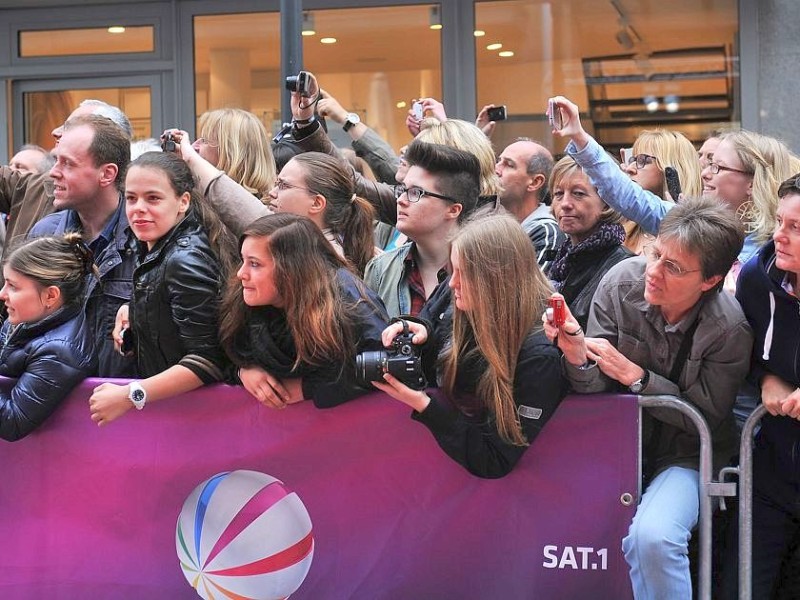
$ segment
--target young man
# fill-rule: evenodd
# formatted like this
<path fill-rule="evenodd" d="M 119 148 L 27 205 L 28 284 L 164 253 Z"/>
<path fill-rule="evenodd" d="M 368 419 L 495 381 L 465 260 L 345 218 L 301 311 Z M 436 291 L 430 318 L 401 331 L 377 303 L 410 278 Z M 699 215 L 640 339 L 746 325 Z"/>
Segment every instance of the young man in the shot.
<path fill-rule="evenodd" d="M 54 150 L 56 162 L 50 173 L 53 183 L 53 206 L 58 212 L 47 216 L 33 227 L 29 236 L 60 235 L 67 231 L 79 231 L 94 254 L 94 261 L 99 271 L 100 281 L 90 275 L 85 311 L 86 325 L 94 333 L 99 377 L 126 377 L 135 375 L 135 361 L 123 358 L 114 349 L 112 333 L 118 308 L 129 301 L 132 293 L 132 276 L 136 261 L 135 240 L 128 227 L 122 194 L 126 170 L 130 157 L 130 140 L 119 127 L 107 118 L 96 115 L 72 117 L 65 123 L 60 141 Z"/>
<path fill-rule="evenodd" d="M 472 154 L 446 146 L 413 141 L 406 150 L 406 159 L 410 165 L 402 184 L 396 188 L 397 204 L 397 229 L 411 240 L 399 248 L 376 257 L 367 265 L 364 280 L 383 300 L 390 317 L 405 314 L 417 315 L 434 290 L 447 276 L 446 266 L 449 259 L 449 238 L 457 226 L 476 206 L 480 189 L 479 179 L 480 169 L 477 158 Z"/>
<path fill-rule="evenodd" d="M 498 158 L 495 171 L 500 178 L 503 190 L 499 196 L 500 203 L 519 221 L 534 245 L 539 265 L 545 269 L 567 237 L 559 228 L 549 206 L 548 180 L 554 165 L 553 157 L 548 150 L 539 144 L 526 138 L 520 138 L 504 149 Z"/>
<path fill-rule="evenodd" d="M 742 247 L 744 236 L 740 223 L 731 210 L 713 199 L 689 199 L 676 206 L 664 217 L 656 240 L 646 248 L 645 255 L 621 262 L 606 274 L 595 294 L 585 336 L 571 314 L 559 331 L 548 321 L 544 326 L 550 338 L 558 334 L 558 344 L 564 353 L 567 374 L 576 392 L 589 393 L 615 389 L 645 395 L 670 395 L 682 398 L 700 411 L 711 429 L 715 470 L 725 465 L 737 449 L 737 437 L 732 410 L 737 391 L 748 373 L 753 336 L 740 306 L 730 294 L 719 292 L 724 277 Z M 689 539 L 699 516 L 699 435 L 690 420 L 674 409 L 650 407 L 644 411 L 642 452 L 650 477 L 622 549 L 629 564 L 635 598 L 691 598 L 692 592 L 687 552 Z"/>

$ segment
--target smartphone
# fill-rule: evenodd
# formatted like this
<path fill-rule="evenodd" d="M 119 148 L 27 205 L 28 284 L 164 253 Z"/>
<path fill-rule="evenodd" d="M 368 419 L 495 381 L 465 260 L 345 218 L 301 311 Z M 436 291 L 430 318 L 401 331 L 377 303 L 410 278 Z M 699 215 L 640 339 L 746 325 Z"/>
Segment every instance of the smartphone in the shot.
<path fill-rule="evenodd" d="M 487 115 L 490 121 L 499 121 L 507 119 L 507 110 L 505 105 L 504 105 L 491 108 L 487 110 Z"/>
<path fill-rule="evenodd" d="M 557 106 L 553 100 L 548 100 L 548 118 L 550 126 L 556 131 L 560 131 L 563 127 L 563 119 L 560 110 Z"/>
<path fill-rule="evenodd" d="M 123 328 L 120 333 L 122 339 L 122 343 L 120 349 L 120 353 L 124 356 L 134 351 L 133 332 L 128 328 Z"/>
<path fill-rule="evenodd" d="M 414 101 L 412 105 L 412 113 L 415 119 L 421 121 L 424 117 L 423 103 L 420 101 Z"/>
<path fill-rule="evenodd" d="M 665 178 L 668 191 L 673 201 L 677 203 L 679 201 L 679 197 L 682 192 L 678 173 L 675 168 L 668 166 L 665 169 Z"/>
<path fill-rule="evenodd" d="M 560 327 L 565 323 L 566 317 L 564 298 L 550 298 L 548 302 L 549 306 L 549 311 L 552 311 L 552 317 L 549 312 L 548 312 L 548 316 L 555 327 Z"/>
<path fill-rule="evenodd" d="M 633 150 L 631 146 L 627 148 L 620 148 L 620 155 L 623 167 L 629 164 L 633 155 Z"/>

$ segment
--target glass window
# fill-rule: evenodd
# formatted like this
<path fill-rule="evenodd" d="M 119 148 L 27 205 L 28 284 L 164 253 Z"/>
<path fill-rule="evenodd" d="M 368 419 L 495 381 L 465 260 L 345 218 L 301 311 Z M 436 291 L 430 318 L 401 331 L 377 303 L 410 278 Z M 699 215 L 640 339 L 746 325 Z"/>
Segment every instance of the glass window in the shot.
<path fill-rule="evenodd" d="M 374 129 L 397 150 L 409 141 L 410 135 L 404 124 L 413 98 L 432 97 L 441 100 L 441 32 L 435 27 L 439 20 L 439 5 L 425 5 L 307 11 L 304 17 L 306 31 L 315 31 L 314 35 L 303 35 L 304 64 L 318 76 L 321 87 L 334 96 L 346 110 L 357 113 L 365 123 Z M 330 136 L 338 143 L 350 145 L 350 140 L 337 124 L 329 128 Z"/>
<path fill-rule="evenodd" d="M 476 1 L 477 108 L 490 103 L 508 105 L 509 120 L 498 127 L 493 141 L 499 149 L 521 134 L 539 139 L 544 143 L 553 143 L 544 113 L 548 96 L 565 95 L 580 107 L 586 127 L 609 150 L 629 145 L 642 129 L 663 126 L 679 130 L 695 141 L 701 141 L 710 130 L 721 126 L 731 127 L 739 119 L 735 95 L 738 58 L 733 49 L 738 31 L 737 0 L 718 0 L 710 3 L 687 0 L 665 3 L 646 2 L 642 0 L 562 0 L 549 2 L 538 0 Z M 554 150 L 563 150 L 562 142 Z"/>
<path fill-rule="evenodd" d="M 280 18 L 278 13 L 245 13 L 241 14 L 197 16 L 194 20 L 195 77 L 196 93 L 196 117 L 207 111 L 225 107 L 238 108 L 250 111 L 260 118 L 269 131 L 277 132 L 280 128 L 282 83 L 280 77 Z"/>
<path fill-rule="evenodd" d="M 40 92 L 27 92 L 23 94 L 25 122 L 24 129 L 24 139 L 26 143 L 34 143 L 46 148 L 53 148 L 54 142 L 51 131 L 61 125 L 76 107 L 85 99 L 97 99 L 119 107 L 130 119 L 134 132 L 134 139 L 144 139 L 151 136 L 151 91 L 149 87 L 131 87 L 124 88 L 80 89 Z"/>
<path fill-rule="evenodd" d="M 73 29 L 21 31 L 19 35 L 19 55 L 24 58 L 100 54 L 111 54 L 154 51 L 154 28 L 150 26 L 124 27 L 119 26 L 112 27 Z"/>

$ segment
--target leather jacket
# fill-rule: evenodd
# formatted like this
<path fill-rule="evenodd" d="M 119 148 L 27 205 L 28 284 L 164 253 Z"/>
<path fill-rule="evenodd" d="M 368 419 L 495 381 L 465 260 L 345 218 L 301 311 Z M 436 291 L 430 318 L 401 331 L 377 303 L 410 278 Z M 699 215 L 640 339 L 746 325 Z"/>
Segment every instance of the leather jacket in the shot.
<path fill-rule="evenodd" d="M 174 365 L 179 364 L 191 370 L 206 384 L 222 380 L 225 361 L 224 354 L 219 344 L 218 321 L 218 307 L 221 284 L 221 269 L 204 229 L 191 208 L 186 217 L 148 251 L 144 243 L 139 243 L 139 261 L 133 275 L 134 287 L 129 316 L 140 377 L 148 377 L 161 372 Z"/>
<path fill-rule="evenodd" d="M 77 304 L 64 307 L 41 320 L 30 323 L 21 323 L 15 328 L 7 320 L 0 330 L 0 376 L 18 379 L 10 391 L 0 393 L 0 437 L 8 441 L 18 441 L 40 425 L 54 412 L 57 407 L 85 377 L 91 375 L 95 368 L 91 337 L 83 324 L 82 306 Z"/>

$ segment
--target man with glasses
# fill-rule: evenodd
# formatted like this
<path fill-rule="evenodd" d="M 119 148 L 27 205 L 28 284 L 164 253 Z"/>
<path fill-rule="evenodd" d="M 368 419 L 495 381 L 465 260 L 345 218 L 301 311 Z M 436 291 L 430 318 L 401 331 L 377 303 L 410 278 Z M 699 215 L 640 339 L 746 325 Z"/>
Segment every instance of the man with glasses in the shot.
<path fill-rule="evenodd" d="M 476 206 L 480 189 L 480 168 L 477 158 L 472 154 L 442 145 L 413 141 L 408 147 L 405 157 L 409 165 L 402 184 L 394 189 L 397 202 L 397 229 L 408 237 L 409 242 L 394 250 L 383 254 L 370 261 L 365 272 L 365 281 L 383 300 L 390 317 L 406 314 L 416 315 L 437 286 L 447 277 L 446 267 L 449 259 L 449 240 L 456 227 Z"/>
<path fill-rule="evenodd" d="M 566 371 L 574 390 L 583 394 L 611 390 L 651 396 L 678 396 L 701 412 L 711 430 L 715 471 L 728 463 L 737 450 L 737 436 L 732 410 L 737 392 L 748 371 L 753 337 L 740 306 L 730 294 L 719 292 L 724 277 L 742 247 L 744 236 L 741 224 L 730 209 L 714 199 L 691 199 L 677 205 L 664 217 L 657 239 L 646 248 L 645 255 L 620 262 L 606 274 L 595 293 L 585 336 L 571 314 L 558 330 L 548 320 L 544 326 L 550 338 L 556 337 L 565 357 Z M 642 451 L 645 468 L 644 493 L 623 546 L 630 573 L 635 598 L 691 598 L 692 590 L 687 549 L 699 512 L 699 434 L 691 421 L 673 408 L 646 408 L 643 413 Z"/>

